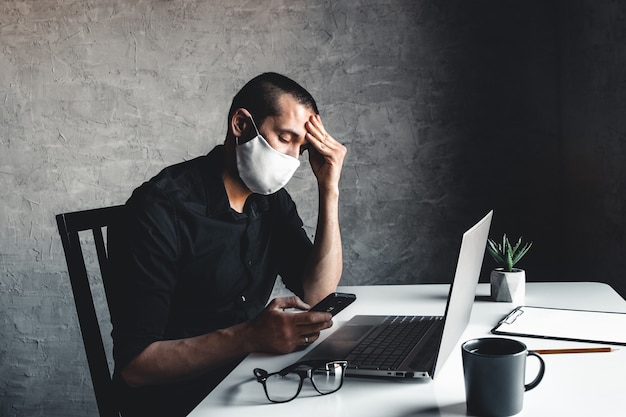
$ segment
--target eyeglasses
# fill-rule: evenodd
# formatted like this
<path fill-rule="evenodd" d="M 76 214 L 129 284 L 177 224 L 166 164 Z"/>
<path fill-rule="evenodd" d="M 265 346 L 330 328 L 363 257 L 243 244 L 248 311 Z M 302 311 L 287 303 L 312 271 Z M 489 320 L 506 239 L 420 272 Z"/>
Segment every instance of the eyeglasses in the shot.
<path fill-rule="evenodd" d="M 324 395 L 330 394 L 339 390 L 342 386 L 347 365 L 347 361 L 302 361 L 291 365 L 278 372 L 270 373 L 257 367 L 253 372 L 257 379 L 257 381 L 263 385 L 268 400 L 275 403 L 282 403 L 290 401 L 297 397 L 301 390 L 303 382 L 306 378 L 310 379 L 313 386 L 319 394 Z"/>

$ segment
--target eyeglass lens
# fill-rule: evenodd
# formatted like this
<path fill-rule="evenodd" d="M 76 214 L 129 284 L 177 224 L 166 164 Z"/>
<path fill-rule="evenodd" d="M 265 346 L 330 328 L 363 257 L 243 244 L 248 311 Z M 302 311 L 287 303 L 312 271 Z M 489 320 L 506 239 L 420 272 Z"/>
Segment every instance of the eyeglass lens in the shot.
<path fill-rule="evenodd" d="M 288 401 L 294 398 L 298 394 L 302 382 L 299 374 L 291 372 L 284 375 L 277 374 L 269 375 L 266 380 L 265 383 L 266 392 L 268 397 L 271 401 L 282 402 Z"/>
<path fill-rule="evenodd" d="M 322 367 L 314 369 L 311 373 L 311 378 L 316 388 L 320 393 L 325 394 L 331 393 L 339 389 L 342 385 L 343 367 L 337 363 L 329 363 Z"/>
<path fill-rule="evenodd" d="M 268 398 L 274 402 L 285 402 L 294 399 L 298 394 L 302 386 L 302 382 L 305 377 L 302 370 L 294 370 L 285 374 L 277 373 L 267 375 L 265 382 L 265 388 Z M 344 373 L 344 364 L 330 362 L 316 368 L 305 371 L 310 378 L 314 387 L 319 393 L 324 395 L 332 393 L 336 391 L 342 386 Z"/>

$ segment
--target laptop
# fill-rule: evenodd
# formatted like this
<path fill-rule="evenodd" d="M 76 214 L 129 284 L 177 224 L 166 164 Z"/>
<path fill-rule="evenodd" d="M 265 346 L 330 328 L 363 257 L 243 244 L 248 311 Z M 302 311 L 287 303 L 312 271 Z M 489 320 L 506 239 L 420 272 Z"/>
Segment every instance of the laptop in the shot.
<path fill-rule="evenodd" d="M 434 378 L 436 372 L 444 364 L 466 327 L 469 319 L 479 278 L 493 213 L 491 210 L 485 217 L 463 234 L 455 275 L 449 292 L 444 316 L 402 316 L 356 315 L 306 354 L 301 360 L 330 359 L 348 361 L 347 376 L 385 377 L 398 378 Z"/>

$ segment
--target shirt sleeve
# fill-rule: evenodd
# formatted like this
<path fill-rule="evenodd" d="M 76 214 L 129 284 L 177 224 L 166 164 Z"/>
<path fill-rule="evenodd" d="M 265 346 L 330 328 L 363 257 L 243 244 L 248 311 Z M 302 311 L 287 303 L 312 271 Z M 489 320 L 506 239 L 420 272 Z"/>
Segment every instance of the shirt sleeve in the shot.
<path fill-rule="evenodd" d="M 116 299 L 112 306 L 114 357 L 117 371 L 124 369 L 131 360 L 138 355 L 150 344 L 163 339 L 167 327 L 171 297 L 176 284 L 177 262 L 179 255 L 176 214 L 174 207 L 154 184 L 146 183 L 137 189 L 126 204 L 125 217 L 118 229 L 109 232 L 109 253 L 114 273 Z"/>
<path fill-rule="evenodd" d="M 279 273 L 286 287 L 295 294 L 302 298 L 304 296 L 303 283 L 303 276 L 305 268 L 312 251 L 312 243 L 307 235 L 295 204 L 287 192 L 283 189 L 277 195 L 277 202 L 279 209 L 278 221 L 279 248 L 278 250 L 281 255 L 281 259 Z"/>

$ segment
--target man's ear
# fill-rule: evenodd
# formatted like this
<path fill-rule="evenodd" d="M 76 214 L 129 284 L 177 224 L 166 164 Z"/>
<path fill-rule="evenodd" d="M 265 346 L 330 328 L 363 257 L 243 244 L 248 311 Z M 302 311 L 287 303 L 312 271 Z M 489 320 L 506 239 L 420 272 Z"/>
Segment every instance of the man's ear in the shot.
<path fill-rule="evenodd" d="M 250 128 L 250 120 L 251 116 L 249 112 L 243 108 L 239 108 L 234 112 L 230 122 L 231 131 L 235 137 L 239 137 L 243 136 L 246 131 Z"/>

